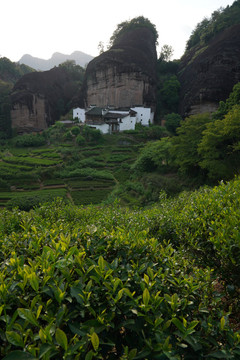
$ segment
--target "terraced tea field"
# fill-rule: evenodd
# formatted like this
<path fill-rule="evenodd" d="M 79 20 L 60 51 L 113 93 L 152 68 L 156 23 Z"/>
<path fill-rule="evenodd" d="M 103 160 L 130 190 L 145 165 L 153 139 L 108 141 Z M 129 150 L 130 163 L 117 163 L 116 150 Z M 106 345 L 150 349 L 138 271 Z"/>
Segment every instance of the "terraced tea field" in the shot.
<path fill-rule="evenodd" d="M 6 207 L 20 206 L 28 199 L 32 202 L 37 199 L 36 204 L 44 202 L 56 197 L 61 197 L 72 201 L 76 205 L 98 204 L 107 199 L 108 195 L 112 192 L 116 184 L 124 182 L 129 176 L 130 165 L 135 161 L 139 149 L 139 145 L 128 143 L 120 146 L 118 136 L 114 136 L 111 141 L 100 145 L 96 145 L 81 147 L 66 143 L 37 148 L 21 148 L 11 147 L 7 149 L 2 149 L 0 156 L 0 207 Z"/>

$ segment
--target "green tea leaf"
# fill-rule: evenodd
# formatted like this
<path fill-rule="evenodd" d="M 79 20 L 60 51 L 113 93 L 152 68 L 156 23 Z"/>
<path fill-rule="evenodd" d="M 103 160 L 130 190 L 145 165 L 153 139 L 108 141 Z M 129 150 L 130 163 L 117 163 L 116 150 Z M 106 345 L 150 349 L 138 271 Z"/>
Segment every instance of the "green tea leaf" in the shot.
<path fill-rule="evenodd" d="M 88 292 L 89 292 L 92 286 L 92 280 L 89 280 L 89 281 L 86 286 L 85 291 Z"/>
<path fill-rule="evenodd" d="M 129 352 L 128 357 L 128 359 L 131 360 L 133 360 L 137 353 L 137 349 L 133 349 Z"/>
<path fill-rule="evenodd" d="M 27 353 L 23 351 L 15 350 L 17 351 L 13 351 L 4 357 L 2 360 L 37 360 L 32 354 L 28 353 Z"/>
<path fill-rule="evenodd" d="M 42 305 L 39 305 L 36 316 L 36 319 L 38 319 L 40 315 L 41 311 L 43 307 Z"/>
<path fill-rule="evenodd" d="M 13 331 L 7 331 L 6 334 L 7 339 L 9 342 L 10 343 L 16 346 L 22 347 L 22 348 L 24 347 L 24 343 L 22 337 L 17 333 Z"/>
<path fill-rule="evenodd" d="M 101 271 L 104 271 L 105 267 L 105 262 L 102 256 L 100 256 L 98 260 L 98 265 Z"/>
<path fill-rule="evenodd" d="M 150 298 L 150 296 L 149 292 L 147 288 L 146 287 L 143 293 L 143 302 L 145 306 L 147 306 L 149 302 Z"/>
<path fill-rule="evenodd" d="M 31 310 L 22 308 L 18 308 L 17 311 L 18 311 L 18 315 L 23 319 L 26 320 L 33 325 L 38 326 L 38 323 L 36 319 L 32 313 Z"/>
<path fill-rule="evenodd" d="M 90 350 L 85 357 L 85 360 L 92 360 L 94 355 L 94 352 L 91 350 Z"/>
<path fill-rule="evenodd" d="M 209 354 L 209 358 L 225 359 L 232 359 L 232 355 L 228 353 L 224 350 L 221 350 L 217 351 L 213 353 Z"/>
<path fill-rule="evenodd" d="M 149 276 L 146 274 L 144 274 L 144 280 L 147 285 L 149 285 Z"/>
<path fill-rule="evenodd" d="M 98 335 L 94 332 L 91 336 L 91 342 L 95 351 L 97 351 L 99 346 L 99 339 Z"/>
<path fill-rule="evenodd" d="M 37 292 L 39 289 L 39 281 L 37 275 L 34 273 L 32 273 L 28 276 L 30 284 L 35 291 Z"/>
<path fill-rule="evenodd" d="M 224 316 L 223 316 L 220 321 L 220 330 L 224 330 L 225 324 L 226 324 L 226 320 L 225 320 Z"/>
<path fill-rule="evenodd" d="M 186 329 L 183 324 L 179 319 L 175 318 L 174 319 L 173 317 L 172 322 L 183 334 L 186 330 Z"/>
<path fill-rule="evenodd" d="M 198 325 L 199 321 L 197 320 L 193 321 L 192 321 L 188 327 L 188 329 L 192 329 L 196 327 Z"/>
<path fill-rule="evenodd" d="M 45 343 L 46 341 L 46 336 L 45 332 L 41 329 L 39 331 L 39 337 L 42 343 Z"/>
<path fill-rule="evenodd" d="M 51 345 L 47 344 L 43 344 L 40 346 L 39 355 L 39 359 L 40 359 L 50 351 L 52 350 L 52 351 L 56 348 Z"/>
<path fill-rule="evenodd" d="M 68 342 L 67 337 L 64 331 L 58 328 L 56 331 L 55 335 L 57 343 L 66 351 L 68 347 Z"/>
<path fill-rule="evenodd" d="M 148 276 L 149 276 L 152 281 L 154 277 L 154 274 L 151 268 L 149 266 L 147 269 Z"/>
<path fill-rule="evenodd" d="M 119 284 L 123 283 L 122 282 L 118 277 L 116 280 L 115 278 L 113 289 L 113 294 L 115 292 Z"/>

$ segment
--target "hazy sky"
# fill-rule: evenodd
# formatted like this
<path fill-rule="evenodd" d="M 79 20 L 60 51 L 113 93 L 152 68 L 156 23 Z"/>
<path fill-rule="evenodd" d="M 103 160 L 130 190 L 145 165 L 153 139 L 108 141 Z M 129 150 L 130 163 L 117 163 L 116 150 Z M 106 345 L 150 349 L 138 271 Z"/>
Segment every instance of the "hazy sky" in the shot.
<path fill-rule="evenodd" d="M 0 46 L 0 56 L 8 57 L 11 61 L 18 61 L 22 55 L 27 53 L 33 56 L 49 59 L 54 52 L 61 52 L 67 55 L 77 50 L 94 56 L 98 56 L 98 45 L 101 40 L 106 46 L 118 23 L 140 16 L 147 17 L 156 27 L 159 34 L 159 53 L 162 45 L 167 44 L 172 46 L 174 50 L 174 58 L 179 58 L 183 54 L 187 40 L 195 26 L 205 17 L 209 17 L 213 11 L 232 4 L 235 0 L 63 0 L 0 0 L 0 9 L 1 13 L 0 28 L 1 39 Z"/>

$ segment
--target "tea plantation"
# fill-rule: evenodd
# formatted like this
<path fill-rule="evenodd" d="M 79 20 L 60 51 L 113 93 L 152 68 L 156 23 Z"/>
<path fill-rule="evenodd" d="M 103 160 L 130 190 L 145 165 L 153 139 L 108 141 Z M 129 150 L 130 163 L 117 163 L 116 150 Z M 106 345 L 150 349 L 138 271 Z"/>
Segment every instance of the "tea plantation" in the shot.
<path fill-rule="evenodd" d="M 135 209 L 123 208 L 117 203 L 110 206 L 76 206 L 58 199 L 26 212 L 18 209 L 9 210 L 5 208 L 0 209 L 0 351 L 2 360 L 25 359 L 85 359 L 168 359 L 172 360 L 201 359 L 240 359 L 239 289 L 240 239 L 239 235 L 240 209 L 240 179 L 236 179 L 213 188 L 206 187 L 194 192 L 183 193 L 171 200 L 162 193 L 157 204 L 145 209 Z M 77 186 L 84 187 L 78 177 L 71 176 L 69 184 L 73 190 Z M 52 180 L 54 184 L 64 185 L 63 176 Z"/>
<path fill-rule="evenodd" d="M 116 185 L 124 181 L 129 175 L 130 166 L 136 159 L 141 141 L 134 141 L 130 138 L 126 140 L 127 136 L 125 134 L 124 139 L 126 144 L 121 144 L 121 136 L 116 135 L 104 140 L 100 143 L 90 142 L 80 146 L 72 141 L 61 140 L 61 136 L 56 142 L 51 139 L 51 144 L 38 147 L 30 146 L 15 146 L 19 144 L 15 139 L 15 144 L 10 143 L 1 149 L 0 156 L 0 207 L 12 208 L 16 206 L 23 210 L 28 210 L 46 201 L 50 201 L 57 197 L 69 200 L 75 205 L 98 204 L 107 199 L 108 196 L 113 190 Z M 66 129 L 62 129 L 62 135 L 66 133 Z"/>

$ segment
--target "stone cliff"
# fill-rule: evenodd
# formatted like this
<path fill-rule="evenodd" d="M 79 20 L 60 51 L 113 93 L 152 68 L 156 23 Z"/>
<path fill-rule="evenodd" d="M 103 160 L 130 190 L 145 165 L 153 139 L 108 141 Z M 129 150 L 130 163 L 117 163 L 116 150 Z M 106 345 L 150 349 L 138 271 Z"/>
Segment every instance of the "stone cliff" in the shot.
<path fill-rule="evenodd" d="M 36 72 L 25 75 L 15 84 L 11 95 L 12 109 L 11 113 L 12 127 L 16 129 L 18 133 L 36 131 L 40 131 L 46 128 L 57 120 L 59 120 L 59 117 L 63 110 L 71 100 L 77 89 L 73 82 L 71 77 L 65 68 L 60 67 L 44 72 Z"/>
<path fill-rule="evenodd" d="M 180 103 L 179 113 L 184 116 L 205 112 L 211 112 L 216 110 L 220 101 L 225 101 L 235 84 L 240 81 L 240 24 L 231 27 L 225 30 L 212 39 L 207 46 L 192 49 L 185 54 L 181 60 L 179 75 L 179 80 L 181 84 Z"/>
<path fill-rule="evenodd" d="M 92 104 L 99 106 L 113 105 L 117 107 L 127 107 L 139 104 L 154 108 L 156 103 L 156 69 L 157 59 L 155 41 L 153 34 L 147 27 L 140 27 L 131 30 L 121 36 L 115 44 L 111 48 L 94 59 L 88 65 L 86 71 L 83 92 L 84 103 L 88 106 Z"/>

